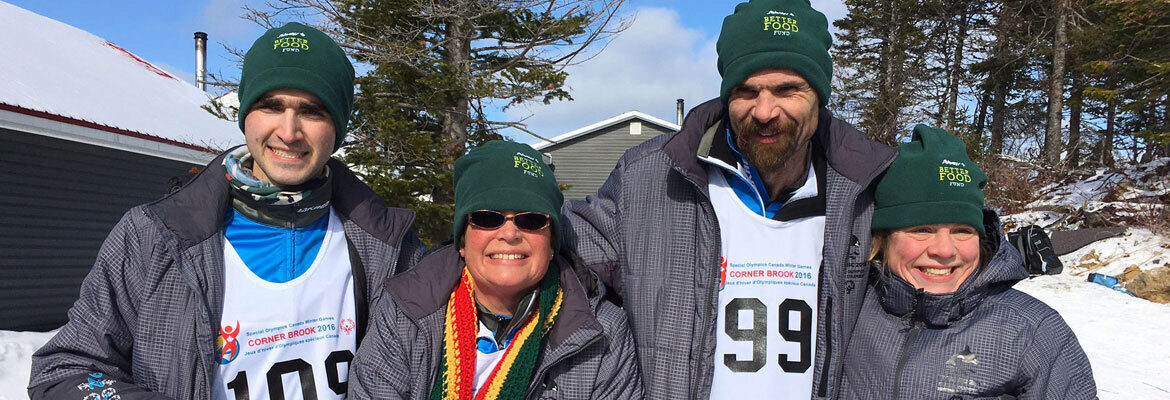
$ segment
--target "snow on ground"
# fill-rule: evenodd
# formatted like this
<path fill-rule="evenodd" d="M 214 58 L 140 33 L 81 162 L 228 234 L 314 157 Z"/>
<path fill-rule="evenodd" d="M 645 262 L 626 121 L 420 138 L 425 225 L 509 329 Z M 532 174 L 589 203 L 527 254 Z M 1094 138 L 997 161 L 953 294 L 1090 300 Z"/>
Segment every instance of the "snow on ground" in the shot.
<path fill-rule="evenodd" d="M 1136 266 L 1144 271 L 1170 265 L 1170 238 L 1153 234 L 1147 229 L 1130 227 L 1124 235 L 1099 241 L 1060 257 L 1068 272 L 1075 273 L 1083 279 L 1090 272 L 1116 276 L 1121 274 L 1127 267 Z"/>
<path fill-rule="evenodd" d="M 1144 270 L 1170 265 L 1170 238 L 1153 234 L 1149 230 L 1131 227 L 1124 235 L 1095 242 L 1060 258 L 1065 267 L 1063 274 L 1037 277 L 1019 283 L 1015 287 L 1043 301 L 1058 311 L 1076 334 L 1090 361 L 1101 399 L 1170 399 L 1170 346 L 1165 345 L 1170 331 L 1170 304 L 1158 304 L 1122 293 L 1085 280 L 1090 272 L 1119 276 L 1128 266 L 1137 265 Z M 1034 217 L 1034 213 L 1024 213 L 1008 217 L 1024 219 Z"/>
<path fill-rule="evenodd" d="M 1052 276 L 1041 276 L 1019 283 L 1015 287 L 1043 301 L 1058 311 L 1075 333 L 1091 364 L 1100 399 L 1170 399 L 1170 346 L 1166 345 L 1167 334 L 1170 330 L 1170 305 L 1159 304 L 1127 295 L 1087 281 L 1082 277 L 1064 274 Z"/>
<path fill-rule="evenodd" d="M 1170 180 L 1165 176 L 1159 176 L 1158 170 L 1170 162 L 1170 157 L 1162 157 L 1146 163 L 1126 166 L 1118 170 L 1097 169 L 1091 176 L 1069 183 L 1054 183 L 1036 191 L 1043 194 L 1041 198 L 1030 204 L 1027 209 L 1040 209 L 1057 205 L 1070 207 L 1074 209 L 1083 208 L 1088 211 L 1096 211 L 1108 205 L 1123 206 L 1139 203 L 1150 203 L 1153 198 L 1170 193 Z M 1120 185 L 1125 185 L 1121 194 L 1116 197 L 1118 201 L 1106 201 L 1108 193 Z"/>
<path fill-rule="evenodd" d="M 1169 399 L 1170 392 L 1170 346 L 1165 345 L 1170 331 L 1170 304 L 1159 304 L 1134 297 L 1085 280 L 1091 272 L 1117 276 L 1132 266 L 1145 270 L 1170 266 L 1170 237 L 1155 234 L 1142 227 L 1129 226 L 1123 235 L 1099 241 L 1060 257 L 1065 269 L 1061 275 L 1036 277 L 1020 283 L 1015 287 L 1043 301 L 1058 311 L 1076 334 L 1090 361 L 1101 399 Z M 1158 198 L 1170 192 L 1170 180 L 1157 172 L 1169 162 L 1170 158 L 1161 158 L 1145 164 L 1127 166 L 1117 171 L 1097 170 L 1078 180 L 1041 188 L 1042 197 L 1027 207 L 1031 210 L 1003 217 L 1005 226 L 1017 228 L 1032 224 L 1051 229 L 1071 229 L 1078 223 L 1065 219 L 1066 214 L 1052 210 L 1082 210 L 1091 212 L 1111 207 L 1117 209 L 1117 216 L 1130 216 L 1135 211 L 1141 213 L 1152 207 L 1160 207 Z M 1107 201 L 1110 191 L 1118 201 Z"/>
<path fill-rule="evenodd" d="M 22 332 L 0 331 L 0 400 L 28 399 L 25 389 L 29 381 L 32 354 L 46 342 L 47 342 L 56 331 L 44 333 L 38 332 Z"/>
<path fill-rule="evenodd" d="M 1052 211 L 1028 211 L 1001 217 L 1005 231 L 1013 231 L 1019 228 L 1030 225 L 1037 225 L 1043 227 L 1047 227 L 1060 220 L 1064 214 Z"/>

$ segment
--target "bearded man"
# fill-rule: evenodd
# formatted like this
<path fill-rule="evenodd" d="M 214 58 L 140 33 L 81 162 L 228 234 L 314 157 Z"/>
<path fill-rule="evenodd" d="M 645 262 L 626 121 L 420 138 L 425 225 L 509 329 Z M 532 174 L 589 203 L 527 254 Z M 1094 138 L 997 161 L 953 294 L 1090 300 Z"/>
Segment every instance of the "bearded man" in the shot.
<path fill-rule="evenodd" d="M 856 319 L 865 288 L 874 179 L 892 162 L 895 152 L 834 117 L 825 107 L 829 99 L 832 71 L 826 18 L 805 0 L 754 0 L 740 4 L 724 21 L 717 45 L 719 70 L 722 77 L 720 97 L 692 109 L 678 134 L 662 135 L 626 152 L 597 195 L 565 205 L 569 245 L 620 294 L 635 337 L 647 398 L 801 399 L 837 397 L 842 357 Z"/>

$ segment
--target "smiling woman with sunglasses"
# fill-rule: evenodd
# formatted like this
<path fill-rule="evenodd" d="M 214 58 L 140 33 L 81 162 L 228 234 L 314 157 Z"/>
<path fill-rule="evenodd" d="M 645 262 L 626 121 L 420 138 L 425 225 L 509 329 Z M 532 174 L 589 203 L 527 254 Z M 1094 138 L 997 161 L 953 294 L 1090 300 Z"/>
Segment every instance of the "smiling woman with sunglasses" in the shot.
<path fill-rule="evenodd" d="M 371 312 L 369 332 L 352 363 L 349 395 L 357 399 L 641 399 L 642 389 L 634 346 L 622 311 L 604 299 L 605 288 L 591 272 L 568 261 L 576 257 L 558 255 L 561 240 L 559 219 L 563 197 L 550 168 L 530 146 L 496 140 L 476 148 L 455 163 L 455 244 L 438 249 L 423 258 L 415 268 L 388 281 L 377 307 Z"/>

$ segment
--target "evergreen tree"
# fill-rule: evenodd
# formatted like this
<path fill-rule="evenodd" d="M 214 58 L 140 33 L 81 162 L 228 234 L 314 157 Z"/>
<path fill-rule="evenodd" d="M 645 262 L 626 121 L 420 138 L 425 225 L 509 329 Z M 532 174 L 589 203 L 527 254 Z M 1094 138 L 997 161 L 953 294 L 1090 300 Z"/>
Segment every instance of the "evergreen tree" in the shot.
<path fill-rule="evenodd" d="M 839 30 L 833 52 L 835 69 L 840 71 L 836 78 L 842 91 L 834 102 L 845 113 L 859 116 L 858 125 L 876 140 L 889 144 L 896 144 L 907 123 L 907 111 L 923 94 L 918 77 L 926 62 L 923 49 L 926 42 L 922 11 L 925 5 L 922 0 L 846 0 L 847 17 L 833 23 Z"/>
<path fill-rule="evenodd" d="M 1170 154 L 1170 1 L 1157 0 L 847 0 L 847 17 L 836 22 L 834 110 L 881 142 L 896 143 L 911 123 L 931 123 L 947 128 L 967 141 L 973 157 L 1008 157 L 1037 161 L 1050 167 L 1065 165 L 1076 167 L 1089 152 L 1093 163 L 1110 165 L 1115 154 L 1133 162 Z M 1062 151 L 1068 154 L 1067 164 L 1060 164 Z M 1064 126 L 1065 111 L 1069 113 L 1068 128 Z"/>
<path fill-rule="evenodd" d="M 1112 158 L 1114 139 L 1131 144 L 1133 161 L 1154 156 L 1165 156 L 1170 140 L 1170 2 L 1158 0 L 1098 0 L 1093 3 L 1088 16 L 1094 24 L 1080 37 L 1081 45 L 1089 60 L 1080 69 L 1095 79 L 1085 91 L 1085 96 L 1107 104 L 1108 137 L 1098 147 L 1096 159 L 1107 164 Z"/>

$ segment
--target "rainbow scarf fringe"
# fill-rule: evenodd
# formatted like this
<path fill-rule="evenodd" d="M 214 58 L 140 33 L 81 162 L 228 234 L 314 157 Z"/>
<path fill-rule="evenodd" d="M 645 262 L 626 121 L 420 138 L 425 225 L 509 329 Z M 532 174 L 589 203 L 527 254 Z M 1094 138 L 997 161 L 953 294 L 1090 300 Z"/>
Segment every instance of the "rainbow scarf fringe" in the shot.
<path fill-rule="evenodd" d="M 560 288 L 560 273 L 556 263 L 551 263 L 539 286 L 539 308 L 535 315 L 530 313 L 494 370 L 475 396 L 475 400 L 516 399 L 523 398 L 534 373 L 538 357 L 549 332 L 554 324 L 563 301 L 563 292 Z M 447 305 L 441 363 L 430 396 L 430 400 L 467 400 L 472 398 L 476 360 L 476 337 L 479 325 L 474 300 L 474 282 L 465 267 Z"/>

